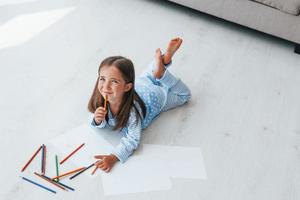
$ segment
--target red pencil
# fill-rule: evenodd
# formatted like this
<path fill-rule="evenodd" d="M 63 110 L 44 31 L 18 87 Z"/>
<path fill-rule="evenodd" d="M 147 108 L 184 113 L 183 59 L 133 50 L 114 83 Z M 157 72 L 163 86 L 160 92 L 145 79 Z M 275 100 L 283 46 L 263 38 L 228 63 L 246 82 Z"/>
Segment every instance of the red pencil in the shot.
<path fill-rule="evenodd" d="M 77 151 L 83 146 L 84 146 L 85 143 L 83 143 L 78 147 L 66 157 L 61 161 L 60 160 L 60 164 L 62 164 L 69 158 Z"/>
<path fill-rule="evenodd" d="M 22 169 L 21 172 L 23 172 L 28 166 L 39 152 L 42 148 L 42 147 L 41 145 L 38 149 L 30 159 L 25 165 Z"/>

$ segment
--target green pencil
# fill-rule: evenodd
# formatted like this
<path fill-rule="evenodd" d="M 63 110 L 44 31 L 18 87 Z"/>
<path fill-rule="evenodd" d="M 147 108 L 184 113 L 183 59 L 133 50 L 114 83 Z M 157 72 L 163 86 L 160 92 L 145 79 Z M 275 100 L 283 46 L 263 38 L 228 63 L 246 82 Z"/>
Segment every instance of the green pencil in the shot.
<path fill-rule="evenodd" d="M 55 155 L 56 167 L 56 175 L 59 176 L 59 172 L 58 163 L 58 159 L 57 155 Z M 57 178 L 57 181 L 59 181 L 59 178 Z"/>

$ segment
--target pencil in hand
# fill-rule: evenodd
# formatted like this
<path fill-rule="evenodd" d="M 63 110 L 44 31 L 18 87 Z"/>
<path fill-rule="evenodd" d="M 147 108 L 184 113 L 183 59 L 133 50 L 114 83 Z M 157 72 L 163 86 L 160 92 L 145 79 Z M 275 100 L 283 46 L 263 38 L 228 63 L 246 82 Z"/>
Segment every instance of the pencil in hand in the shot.
<path fill-rule="evenodd" d="M 92 163 L 92 164 L 87 167 L 86 167 L 82 170 L 77 173 L 68 179 L 70 179 L 70 180 L 74 178 L 82 173 L 90 168 L 96 164 L 94 163 Z"/>
<path fill-rule="evenodd" d="M 104 108 L 106 111 L 107 105 L 107 103 L 108 95 L 105 95 L 104 100 Z"/>
<path fill-rule="evenodd" d="M 95 167 L 91 174 L 94 175 L 94 174 L 98 168 L 98 166 L 95 166 Z"/>

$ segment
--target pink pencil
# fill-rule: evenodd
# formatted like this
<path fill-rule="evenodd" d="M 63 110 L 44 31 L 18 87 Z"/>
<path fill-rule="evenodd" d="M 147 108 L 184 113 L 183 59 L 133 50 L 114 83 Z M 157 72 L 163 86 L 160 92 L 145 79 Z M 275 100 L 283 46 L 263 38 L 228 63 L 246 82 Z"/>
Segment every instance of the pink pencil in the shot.
<path fill-rule="evenodd" d="M 42 147 L 41 145 L 38 149 L 30 159 L 25 165 L 22 169 L 21 172 L 23 172 L 28 166 L 39 152 L 42 148 Z"/>
<path fill-rule="evenodd" d="M 95 171 L 96 172 L 98 168 L 98 166 L 95 166 L 95 167 L 91 174 L 94 175 Z"/>
<path fill-rule="evenodd" d="M 85 143 L 83 143 L 78 147 L 66 157 L 61 161 L 60 160 L 60 164 L 62 164 L 76 152 L 82 147 L 83 147 Z"/>

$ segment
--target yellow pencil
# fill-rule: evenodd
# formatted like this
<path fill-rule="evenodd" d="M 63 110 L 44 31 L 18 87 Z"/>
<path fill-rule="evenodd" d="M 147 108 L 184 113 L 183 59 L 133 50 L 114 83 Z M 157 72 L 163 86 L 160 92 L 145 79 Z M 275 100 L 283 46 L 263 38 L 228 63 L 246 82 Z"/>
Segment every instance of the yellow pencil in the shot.
<path fill-rule="evenodd" d="M 105 100 L 104 103 L 104 108 L 106 111 L 107 106 L 107 102 L 108 96 L 106 94 L 104 100 Z"/>

